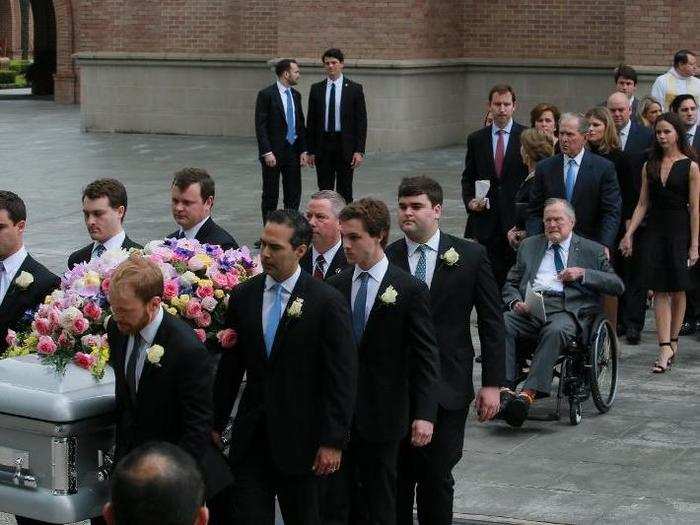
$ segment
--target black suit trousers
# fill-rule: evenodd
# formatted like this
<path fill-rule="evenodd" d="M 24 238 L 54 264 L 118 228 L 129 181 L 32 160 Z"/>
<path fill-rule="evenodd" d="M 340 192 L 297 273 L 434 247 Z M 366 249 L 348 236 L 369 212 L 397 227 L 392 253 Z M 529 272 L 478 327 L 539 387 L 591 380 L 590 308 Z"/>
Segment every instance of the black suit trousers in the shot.
<path fill-rule="evenodd" d="M 237 525 L 275 525 L 275 495 L 277 498 L 285 525 L 321 525 L 319 498 L 320 480 L 313 473 L 309 464 L 309 474 L 299 475 L 288 475 L 280 471 L 272 462 L 266 426 L 260 423 L 255 439 L 251 440 L 252 445 L 242 461 L 233 466 L 234 481 L 231 491 L 231 498 L 233 502 L 233 522 Z"/>
<path fill-rule="evenodd" d="M 279 197 L 279 188 L 280 174 L 282 178 L 284 208 L 298 210 L 300 203 L 302 190 L 301 183 L 300 155 L 295 151 L 294 147 L 285 142 L 284 150 L 276 157 L 277 163 L 275 167 L 270 168 L 265 164 L 265 160 L 261 159 L 263 185 L 261 207 L 263 222 L 264 223 L 268 214 L 277 209 Z"/>
<path fill-rule="evenodd" d="M 619 323 L 627 330 L 634 330 L 640 333 L 644 330 L 647 296 L 647 289 L 644 283 L 646 256 L 645 230 L 640 228 L 634 235 L 634 248 L 632 256 L 623 258 L 621 265 L 622 269 L 621 276 L 625 285 L 625 291 L 620 302 Z"/>
<path fill-rule="evenodd" d="M 336 190 L 349 204 L 353 199 L 353 191 L 352 187 L 354 171 L 349 164 L 344 158 L 342 148 L 340 133 L 328 133 L 324 135 L 323 144 L 319 153 L 316 157 L 316 166 L 318 186 L 318 190 Z"/>
<path fill-rule="evenodd" d="M 432 439 L 428 445 L 419 448 L 411 446 L 410 435 L 402 441 L 399 453 L 398 468 L 397 525 L 413 525 L 414 497 L 417 504 L 418 524 L 423 525 L 451 525 L 454 493 L 454 481 L 452 470 L 462 457 L 462 453 L 466 420 L 469 406 L 457 410 L 447 410 L 439 406 Z"/>
<path fill-rule="evenodd" d="M 503 289 L 509 270 L 516 263 L 516 253 L 510 245 L 505 234 L 495 233 L 492 237 L 481 243 L 486 249 L 489 259 L 491 262 L 493 272 L 499 291 Z"/>

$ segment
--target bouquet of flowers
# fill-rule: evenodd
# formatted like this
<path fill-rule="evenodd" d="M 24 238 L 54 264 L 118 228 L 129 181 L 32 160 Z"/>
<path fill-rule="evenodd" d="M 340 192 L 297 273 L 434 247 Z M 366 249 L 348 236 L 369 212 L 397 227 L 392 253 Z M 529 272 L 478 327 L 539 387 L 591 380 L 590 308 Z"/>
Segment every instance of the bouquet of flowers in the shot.
<path fill-rule="evenodd" d="M 18 332 L 9 329 L 6 338 L 9 347 L 2 358 L 26 355 L 32 353 L 39 355 L 45 364 L 51 365 L 61 374 L 70 361 L 91 372 L 97 379 L 101 379 L 109 359 L 109 349 L 106 333 L 107 320 L 111 313 L 108 299 L 110 279 L 117 266 L 130 256 L 130 252 L 123 250 L 108 250 L 98 258 L 77 265 L 62 277 L 60 289 L 53 292 L 38 309 L 29 316 L 26 329 Z M 234 330 L 222 328 L 230 290 L 260 271 L 247 248 L 223 251 L 220 247 L 185 239 L 167 239 L 148 243 L 141 253 L 159 266 L 164 276 L 163 307 L 170 313 L 180 317 L 191 325 L 200 340 L 228 348 L 235 344 L 236 336 Z"/>

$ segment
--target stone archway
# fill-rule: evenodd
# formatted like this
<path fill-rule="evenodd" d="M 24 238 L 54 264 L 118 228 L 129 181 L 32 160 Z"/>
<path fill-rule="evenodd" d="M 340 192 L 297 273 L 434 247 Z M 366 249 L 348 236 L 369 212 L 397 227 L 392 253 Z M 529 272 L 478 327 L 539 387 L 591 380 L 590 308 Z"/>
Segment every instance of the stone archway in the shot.
<path fill-rule="evenodd" d="M 11 58 L 15 58 L 21 55 L 21 14 L 19 0 L 0 0 L 0 56 L 6 56 Z"/>

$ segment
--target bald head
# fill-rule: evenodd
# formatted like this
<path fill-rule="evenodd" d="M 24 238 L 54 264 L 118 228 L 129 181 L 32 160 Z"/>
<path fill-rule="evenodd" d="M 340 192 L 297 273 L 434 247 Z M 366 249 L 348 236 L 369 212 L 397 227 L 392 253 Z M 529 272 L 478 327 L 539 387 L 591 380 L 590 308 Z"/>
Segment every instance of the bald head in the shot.
<path fill-rule="evenodd" d="M 611 113 L 615 124 L 618 130 L 624 128 L 630 120 L 631 116 L 630 100 L 624 93 L 616 92 L 609 96 L 607 103 L 607 107 Z"/>

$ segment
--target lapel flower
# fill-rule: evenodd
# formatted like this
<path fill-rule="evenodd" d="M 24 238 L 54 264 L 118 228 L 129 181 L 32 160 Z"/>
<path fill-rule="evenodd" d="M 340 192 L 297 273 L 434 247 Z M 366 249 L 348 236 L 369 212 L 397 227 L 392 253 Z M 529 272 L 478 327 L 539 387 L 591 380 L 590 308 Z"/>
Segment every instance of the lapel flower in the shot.
<path fill-rule="evenodd" d="M 389 285 L 385 290 L 380 297 L 381 302 L 387 305 L 391 305 L 395 304 L 398 296 L 398 293 L 392 285 Z"/>
<path fill-rule="evenodd" d="M 32 274 L 23 270 L 19 275 L 14 281 L 17 286 L 23 290 L 25 290 L 34 282 L 34 278 Z"/>
<path fill-rule="evenodd" d="M 301 298 L 296 298 L 288 308 L 287 311 L 288 316 L 294 318 L 300 318 L 302 314 L 303 302 L 305 301 Z"/>
<path fill-rule="evenodd" d="M 149 362 L 153 365 L 160 367 L 161 366 L 160 361 L 165 352 L 164 348 L 157 344 L 150 347 L 147 351 L 147 358 Z"/>
<path fill-rule="evenodd" d="M 452 247 L 446 251 L 441 257 L 441 258 L 448 266 L 452 266 L 458 262 L 459 258 L 459 253 Z"/>

